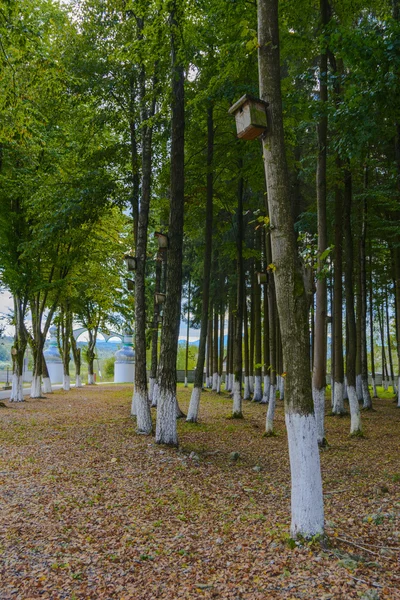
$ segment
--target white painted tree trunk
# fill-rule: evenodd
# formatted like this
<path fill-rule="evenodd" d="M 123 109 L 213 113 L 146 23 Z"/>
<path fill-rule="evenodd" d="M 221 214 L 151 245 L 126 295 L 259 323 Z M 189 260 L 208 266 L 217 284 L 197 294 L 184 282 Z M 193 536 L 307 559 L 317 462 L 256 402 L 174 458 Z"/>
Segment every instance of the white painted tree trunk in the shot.
<path fill-rule="evenodd" d="M 75 388 L 79 388 L 83 387 L 81 375 L 76 375 L 75 382 Z"/>
<path fill-rule="evenodd" d="M 156 379 L 151 377 L 149 379 L 149 400 L 152 406 L 154 394 L 154 387 Z"/>
<path fill-rule="evenodd" d="M 249 377 L 250 393 L 253 394 L 254 392 L 254 375 L 250 375 Z"/>
<path fill-rule="evenodd" d="M 325 411 L 325 388 L 317 389 L 313 387 L 313 398 L 315 418 L 316 423 L 317 437 L 318 445 L 322 445 L 325 439 L 324 421 Z"/>
<path fill-rule="evenodd" d="M 217 392 L 219 395 L 221 391 L 221 383 L 222 379 L 220 375 L 218 375 Z"/>
<path fill-rule="evenodd" d="M 377 392 L 376 381 L 374 377 L 372 380 L 373 393 L 373 397 L 376 398 L 377 396 Z"/>
<path fill-rule="evenodd" d="M 207 382 L 206 387 L 209 389 L 213 388 L 212 387 L 212 377 L 209 376 L 207 379 Z"/>
<path fill-rule="evenodd" d="M 188 386 L 188 379 L 185 375 L 184 382 L 184 387 L 187 388 Z"/>
<path fill-rule="evenodd" d="M 317 429 L 314 415 L 306 415 L 295 413 L 286 413 L 285 417 L 288 439 L 292 485 L 291 486 L 291 511 L 292 515 L 291 528 L 292 537 L 303 535 L 307 537 L 323 533 L 324 525 L 324 518 L 322 484 L 319 453 L 317 441 Z"/>
<path fill-rule="evenodd" d="M 358 374 L 356 377 L 356 393 L 358 401 L 364 400 L 363 399 L 363 393 L 362 382 L 362 378 L 361 374 Z"/>
<path fill-rule="evenodd" d="M 280 376 L 279 387 L 280 400 L 282 400 L 284 399 L 285 381 L 284 377 Z"/>
<path fill-rule="evenodd" d="M 9 401 L 12 402 L 23 402 L 24 400 L 23 389 L 23 380 L 22 376 L 19 376 L 13 373 L 12 378 L 12 387 Z"/>
<path fill-rule="evenodd" d="M 334 382 L 332 378 L 331 379 L 331 403 L 332 411 L 333 413 L 334 401 L 335 384 Z"/>
<path fill-rule="evenodd" d="M 276 394 L 274 393 L 269 397 L 268 408 L 266 418 L 266 433 L 271 435 L 274 431 L 274 420 L 276 401 Z M 272 387 L 276 387 L 274 386 L 270 386 L 270 390 Z"/>
<path fill-rule="evenodd" d="M 241 386 L 239 381 L 234 381 L 233 386 L 233 411 L 232 413 L 234 417 L 237 417 L 242 416 L 242 403 L 241 390 Z"/>
<path fill-rule="evenodd" d="M 268 402 L 270 403 L 271 401 L 275 402 L 276 400 L 276 384 L 270 384 L 269 397 L 269 398 Z"/>
<path fill-rule="evenodd" d="M 95 383 L 94 378 L 94 374 L 88 374 L 88 385 L 91 385 Z"/>
<path fill-rule="evenodd" d="M 189 422 L 197 422 L 198 415 L 199 409 L 201 392 L 201 388 L 195 386 L 192 391 L 186 421 Z"/>
<path fill-rule="evenodd" d="M 65 391 L 69 391 L 70 389 L 70 377 L 71 376 L 63 374 L 63 388 Z"/>
<path fill-rule="evenodd" d="M 218 389 L 218 378 L 219 380 L 218 372 L 217 372 L 213 373 L 212 391 L 217 391 Z"/>
<path fill-rule="evenodd" d="M 34 376 L 32 380 L 31 387 L 31 393 L 30 397 L 33 398 L 40 398 L 42 394 L 41 383 L 41 377 L 39 376 Z"/>
<path fill-rule="evenodd" d="M 231 379 L 231 375 L 228 373 L 227 372 L 226 379 L 226 385 L 225 387 L 226 391 L 230 392 L 232 390 Z"/>
<path fill-rule="evenodd" d="M 356 435 L 361 433 L 361 421 L 359 404 L 356 390 L 354 386 L 348 386 L 348 394 L 350 411 L 351 421 L 350 431 L 350 435 Z"/>
<path fill-rule="evenodd" d="M 267 404 L 269 401 L 270 387 L 270 377 L 271 376 L 267 375 L 265 376 L 264 377 L 264 385 L 262 401 L 261 402 L 265 404 Z"/>
<path fill-rule="evenodd" d="M 342 414 L 344 413 L 343 390 L 343 383 L 341 382 L 335 382 L 334 385 L 334 397 L 332 411 L 335 414 Z"/>
<path fill-rule="evenodd" d="M 152 398 L 151 405 L 153 407 L 157 407 L 158 403 L 159 395 L 159 385 L 156 379 L 155 378 L 154 383 Z"/>
<path fill-rule="evenodd" d="M 134 408 L 137 420 L 137 429 L 138 433 L 142 433 L 148 435 L 152 432 L 152 425 L 151 416 L 149 410 L 146 410 L 146 404 L 148 405 L 149 401 L 147 392 L 142 394 L 135 391 L 133 396 L 132 405 Z"/>
<path fill-rule="evenodd" d="M 347 379 L 345 375 L 343 385 L 343 400 L 349 399 L 348 398 L 348 394 L 347 387 L 348 389 L 347 383 Z"/>
<path fill-rule="evenodd" d="M 257 402 L 261 402 L 263 393 L 262 390 L 262 385 L 261 376 L 255 376 L 254 381 L 254 388 L 253 401 Z"/>
<path fill-rule="evenodd" d="M 136 399 L 136 395 L 134 390 L 132 395 L 131 410 L 131 416 L 136 416 L 137 414 Z"/>
<path fill-rule="evenodd" d="M 383 380 L 383 387 L 386 392 L 388 389 L 388 382 L 385 378 L 385 380 Z"/>
<path fill-rule="evenodd" d="M 249 377 L 250 376 L 245 376 L 244 381 L 244 392 L 243 399 L 245 400 L 249 400 L 251 396 Z"/>
<path fill-rule="evenodd" d="M 178 441 L 176 425 L 176 395 L 166 390 L 164 391 L 160 389 L 158 401 L 156 432 L 156 436 L 155 437 L 156 443 L 165 443 L 163 444 L 178 446 Z"/>
<path fill-rule="evenodd" d="M 52 388 L 51 381 L 49 377 L 44 377 L 43 379 L 42 386 L 42 390 L 44 394 L 48 394 L 52 393 Z"/>
<path fill-rule="evenodd" d="M 362 392 L 363 408 L 368 409 L 372 407 L 372 403 L 368 383 L 368 376 L 366 376 L 368 375 L 362 376 Z"/>

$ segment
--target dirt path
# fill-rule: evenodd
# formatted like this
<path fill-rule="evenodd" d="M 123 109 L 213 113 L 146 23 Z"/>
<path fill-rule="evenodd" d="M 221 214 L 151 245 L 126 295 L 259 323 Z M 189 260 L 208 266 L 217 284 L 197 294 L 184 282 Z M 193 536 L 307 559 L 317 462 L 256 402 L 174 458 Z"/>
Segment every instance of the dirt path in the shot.
<path fill-rule="evenodd" d="M 331 544 L 323 550 L 320 544 L 297 546 L 289 538 L 290 484 L 282 405 L 278 402 L 275 438 L 263 438 L 266 407 L 245 402 L 243 421 L 227 419 L 232 402 L 209 392 L 203 394 L 200 426 L 179 421 L 180 451 L 156 446 L 152 438 L 135 435 L 135 424 L 129 417 L 131 386 L 94 386 L 68 392 L 58 391 L 48 398 L 0 408 L 0 600 L 19 599 L 177 599 L 218 598 L 262 600 L 279 598 L 330 599 L 400 599 L 400 518 L 400 484 L 399 429 L 400 412 L 390 400 L 376 401 L 377 412 L 363 414 L 365 439 L 348 439 L 349 418 L 327 418 L 327 436 L 331 447 L 322 453 L 327 529 Z M 190 392 L 181 389 L 180 404 L 186 410 Z M 240 455 L 236 462 L 229 456 L 234 451 Z"/>

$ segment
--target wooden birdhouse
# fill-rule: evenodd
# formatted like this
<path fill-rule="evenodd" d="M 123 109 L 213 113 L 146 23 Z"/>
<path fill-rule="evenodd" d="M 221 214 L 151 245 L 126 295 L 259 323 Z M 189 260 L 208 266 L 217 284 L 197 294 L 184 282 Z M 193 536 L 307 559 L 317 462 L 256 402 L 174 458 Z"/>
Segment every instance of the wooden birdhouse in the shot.
<path fill-rule="evenodd" d="M 237 134 L 238 137 L 246 140 L 252 140 L 260 136 L 267 128 L 267 115 L 266 110 L 268 103 L 260 99 L 255 98 L 249 95 L 244 95 L 229 109 L 229 113 L 235 115 Z"/>
<path fill-rule="evenodd" d="M 258 284 L 263 285 L 265 285 L 267 282 L 267 273 L 265 272 L 257 272 L 257 276 Z"/>
<path fill-rule="evenodd" d="M 159 249 L 167 249 L 169 245 L 169 240 L 167 235 L 160 232 L 155 232 L 154 235 L 157 238 Z"/>
<path fill-rule="evenodd" d="M 126 265 L 128 271 L 135 271 L 137 267 L 137 258 L 129 254 L 125 254 L 124 257 L 124 258 Z"/>
<path fill-rule="evenodd" d="M 129 291 L 134 291 L 135 282 L 134 281 L 130 279 L 126 279 L 126 284 L 128 292 Z"/>
<path fill-rule="evenodd" d="M 155 296 L 155 300 L 156 304 L 162 304 L 164 303 L 166 298 L 166 294 L 162 293 L 156 293 Z"/>

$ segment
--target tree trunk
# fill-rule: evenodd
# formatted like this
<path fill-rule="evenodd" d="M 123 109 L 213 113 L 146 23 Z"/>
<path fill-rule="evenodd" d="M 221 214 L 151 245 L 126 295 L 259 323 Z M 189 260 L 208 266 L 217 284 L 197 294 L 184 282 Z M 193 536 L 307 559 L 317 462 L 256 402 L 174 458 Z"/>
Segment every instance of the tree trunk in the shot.
<path fill-rule="evenodd" d="M 207 352 L 206 375 L 206 388 L 212 388 L 212 375 L 211 377 L 212 372 L 213 352 L 213 307 L 211 306 L 209 314 L 208 326 L 207 343 Z"/>
<path fill-rule="evenodd" d="M 10 396 L 10 402 L 24 402 L 23 389 L 23 374 L 24 358 L 28 341 L 28 336 L 26 330 L 24 321 L 26 309 L 26 304 L 17 294 L 13 296 L 15 327 L 15 332 L 12 359 L 13 365 L 12 386 Z"/>
<path fill-rule="evenodd" d="M 388 350 L 388 356 L 390 371 L 390 378 L 392 386 L 393 391 L 394 395 L 396 393 L 395 389 L 393 364 L 391 344 L 390 327 L 389 313 L 388 302 L 388 292 L 386 287 L 385 289 L 385 305 L 386 327 L 387 336 Z"/>
<path fill-rule="evenodd" d="M 400 409 L 400 248 L 396 247 L 394 251 L 394 268 L 395 290 L 396 322 L 397 353 L 398 365 L 398 374 L 397 397 L 397 405 Z M 400 147 L 399 152 L 400 154 Z M 400 145 L 400 139 L 399 142 Z"/>
<path fill-rule="evenodd" d="M 276 400 L 277 376 L 277 366 L 276 359 L 277 355 L 276 348 L 276 336 L 277 328 L 276 307 L 275 286 L 273 272 L 268 272 L 268 286 L 267 290 L 268 306 L 269 328 L 269 344 L 270 362 L 269 366 L 270 380 L 268 404 L 268 409 L 266 419 L 266 435 L 274 435 L 274 420 Z"/>
<path fill-rule="evenodd" d="M 371 372 L 373 391 L 373 397 L 377 399 L 376 379 L 375 370 L 374 331 L 374 325 L 373 302 L 373 294 L 372 271 L 372 256 L 370 248 L 369 259 L 370 268 L 369 281 L 369 314 L 370 336 L 371 360 Z"/>
<path fill-rule="evenodd" d="M 188 387 L 188 372 L 189 350 L 189 343 L 190 321 L 190 312 L 191 290 L 191 280 L 189 275 L 188 290 L 188 295 L 187 318 L 187 325 L 186 340 L 185 363 L 185 378 L 184 387 Z"/>
<path fill-rule="evenodd" d="M 233 401 L 232 418 L 243 418 L 242 407 L 242 354 L 243 332 L 243 313 L 244 279 L 243 256 L 243 196 L 244 182 L 242 174 L 243 161 L 240 157 L 238 168 L 239 172 L 239 177 L 237 195 L 238 195 L 237 216 L 236 258 L 236 271 L 237 283 L 236 306 L 235 331 L 233 346 L 233 373 L 234 377 L 233 386 Z"/>
<path fill-rule="evenodd" d="M 368 367 L 367 344 L 367 292 L 366 269 L 366 245 L 367 223 L 367 198 L 364 198 L 362 209 L 360 248 L 360 308 L 361 324 L 360 331 L 361 337 L 360 341 L 361 359 L 361 382 L 362 388 L 363 410 L 372 409 L 372 402 L 369 390 L 368 381 Z M 364 179 L 364 186 L 365 192 L 368 188 L 368 170 L 365 166 Z M 373 356 L 373 348 L 371 345 L 371 359 Z M 372 343 L 373 346 L 373 338 Z"/>
<path fill-rule="evenodd" d="M 334 308 L 334 377 L 333 381 L 334 389 L 334 394 L 332 412 L 338 415 L 344 414 L 343 391 L 344 376 L 343 353 L 342 314 L 343 295 L 342 288 L 342 248 L 343 202 L 342 193 L 338 183 L 335 187 L 335 240 L 334 263 L 334 292 L 333 296 Z M 337 176 L 340 177 L 341 167 L 341 161 L 336 158 L 336 163 L 338 171 Z"/>
<path fill-rule="evenodd" d="M 258 282 L 256 272 L 253 276 L 254 294 L 254 319 L 255 341 L 255 368 L 253 401 L 261 403 L 263 394 L 262 387 L 262 342 L 261 319 L 261 287 Z M 261 229 L 256 230 L 256 248 L 259 252 L 261 248 L 261 241 L 260 237 Z M 257 272 L 261 270 L 261 266 L 260 262 L 257 262 L 256 267 Z"/>
<path fill-rule="evenodd" d="M 99 326 L 97 325 L 94 327 L 89 327 L 84 323 L 87 328 L 89 338 L 86 355 L 87 365 L 88 363 L 88 385 L 92 385 L 95 384 L 94 369 L 95 351 L 97 339 L 97 335 Z"/>
<path fill-rule="evenodd" d="M 284 362 L 287 366 L 285 408 L 285 417 L 288 435 L 292 483 L 292 496 L 291 501 L 292 513 L 291 536 L 303 535 L 307 537 L 323 533 L 324 523 L 322 485 L 316 426 L 313 407 L 309 358 L 310 353 L 308 321 L 309 301 L 297 252 L 292 212 L 284 141 L 280 79 L 278 0 L 259 0 L 258 9 L 259 43 L 259 65 L 260 87 L 262 98 L 269 102 L 268 114 L 269 126 L 263 141 L 263 153 L 267 184 L 269 211 L 272 226 L 271 235 L 272 256 L 275 269 L 275 279 L 277 303 L 282 334 Z"/>
<path fill-rule="evenodd" d="M 70 340 L 72 353 L 75 366 L 75 388 L 82 387 L 81 372 L 81 351 L 78 345 L 71 329 L 70 336 Z"/>
<path fill-rule="evenodd" d="M 250 283 L 251 287 L 250 300 L 250 329 L 249 352 L 249 379 L 250 391 L 252 395 L 254 391 L 254 353 L 255 331 L 254 299 L 254 289 L 255 285 L 254 278 L 254 262 L 252 259 L 250 270 Z"/>
<path fill-rule="evenodd" d="M 225 330 L 224 332 L 225 320 L 225 308 L 221 303 L 220 326 L 220 333 L 219 344 L 220 342 L 219 351 L 219 363 L 218 384 L 218 388 L 217 392 L 220 393 L 223 372 L 224 354 L 225 343 L 224 336 Z"/>
<path fill-rule="evenodd" d="M 356 359 L 357 339 L 354 303 L 353 268 L 354 268 L 353 253 L 353 243 L 351 221 L 352 195 L 352 177 L 350 171 L 346 170 L 345 175 L 344 203 L 343 220 L 346 259 L 345 264 L 345 287 L 346 309 L 346 322 L 348 335 L 348 339 L 346 357 L 346 367 L 347 389 L 351 418 L 350 435 L 357 436 L 361 434 L 361 421 L 359 405 L 356 392 Z"/>
<path fill-rule="evenodd" d="M 207 169 L 205 230 L 204 234 L 205 238 L 205 244 L 203 270 L 202 293 L 202 308 L 198 356 L 194 378 L 194 385 L 191 396 L 187 417 L 187 421 L 193 422 L 197 422 L 200 403 L 201 389 L 202 391 L 208 324 L 210 285 L 211 271 L 212 249 L 213 206 L 213 173 L 212 169 L 214 141 L 213 106 L 209 105 L 207 113 Z"/>
<path fill-rule="evenodd" d="M 137 134 L 135 122 L 137 117 L 136 113 L 137 97 L 137 92 L 135 85 L 134 77 L 130 76 L 130 102 L 129 106 L 130 112 L 129 118 L 130 140 L 130 149 L 131 171 L 132 181 L 131 204 L 133 223 L 133 245 L 136 250 L 138 236 L 139 201 L 139 188 L 140 184 L 139 161 L 137 145 Z"/>
<path fill-rule="evenodd" d="M 218 391 L 218 339 L 219 341 L 218 334 L 218 320 L 219 322 L 218 316 L 217 305 L 215 302 L 214 309 L 214 314 L 213 333 L 214 331 L 213 340 L 213 354 L 212 375 L 213 379 L 212 384 L 212 391 Z"/>
<path fill-rule="evenodd" d="M 153 304 L 153 320 L 151 344 L 151 364 L 149 386 L 149 400 L 152 406 L 157 406 L 157 398 L 158 394 L 156 389 L 158 360 L 158 341 L 159 319 L 160 313 L 159 306 L 154 297 Z M 155 278 L 155 294 L 159 293 L 161 289 L 161 283 L 162 265 L 163 259 L 159 252 L 156 259 Z"/>
<path fill-rule="evenodd" d="M 263 290 L 263 346 L 264 368 L 264 385 L 263 392 L 262 403 L 267 404 L 269 400 L 270 386 L 270 337 L 269 322 L 268 299 L 268 292 L 267 285 L 264 285 Z"/>
<path fill-rule="evenodd" d="M 247 287 L 245 281 L 244 290 L 243 317 L 244 327 L 244 389 L 243 400 L 250 400 L 251 394 L 250 388 L 249 371 L 249 329 L 248 318 L 247 295 Z"/>
<path fill-rule="evenodd" d="M 52 389 L 51 382 L 46 362 L 44 356 L 44 354 L 42 354 L 42 372 L 43 378 L 42 389 L 44 394 L 52 393 Z"/>
<path fill-rule="evenodd" d="M 385 348 L 385 337 L 383 323 L 383 315 L 381 315 L 381 311 L 379 305 L 377 305 L 377 313 L 380 332 L 381 342 L 381 353 L 382 361 L 381 359 L 382 367 L 382 385 L 385 390 L 386 388 L 386 378 L 387 368 Z"/>
<path fill-rule="evenodd" d="M 152 151 L 152 144 L 153 126 L 148 124 L 148 119 L 154 116 L 155 110 L 155 99 L 153 98 L 150 110 L 147 110 L 145 102 L 146 87 L 144 66 L 140 74 L 140 95 L 142 134 L 142 170 L 140 208 L 138 218 L 136 253 L 137 263 L 135 275 L 135 379 L 131 413 L 136 415 L 138 433 L 148 435 L 152 433 L 152 424 L 147 385 L 146 342 L 146 284 L 145 280 L 146 268 L 148 225 L 151 195 Z M 143 28 L 143 23 L 140 18 L 140 32 Z"/>
<path fill-rule="evenodd" d="M 362 387 L 361 358 L 361 349 L 362 333 L 361 329 L 362 325 L 361 286 L 360 249 L 361 236 L 358 233 L 353 235 L 360 240 L 359 244 L 356 244 L 356 257 L 354 263 L 355 279 L 356 277 L 355 287 L 356 327 L 356 358 L 355 362 L 356 384 L 356 395 L 358 402 L 361 402 L 363 398 Z"/>
<path fill-rule="evenodd" d="M 182 284 L 182 262 L 184 207 L 184 130 L 185 126 L 184 103 L 184 68 L 177 57 L 178 46 L 177 35 L 178 28 L 177 1 L 173 0 L 170 14 L 171 30 L 172 78 L 171 156 L 170 189 L 169 242 L 165 306 L 164 313 L 163 335 L 161 341 L 159 395 L 156 430 L 156 442 L 176 446 L 178 442 L 176 423 L 177 409 L 176 386 L 176 373 L 177 351 L 179 333 Z"/>

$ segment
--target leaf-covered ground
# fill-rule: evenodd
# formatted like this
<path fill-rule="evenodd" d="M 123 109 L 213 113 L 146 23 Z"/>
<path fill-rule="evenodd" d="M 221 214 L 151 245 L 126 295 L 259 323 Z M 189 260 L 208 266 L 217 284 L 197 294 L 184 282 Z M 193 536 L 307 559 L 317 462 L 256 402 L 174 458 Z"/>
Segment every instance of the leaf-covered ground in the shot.
<path fill-rule="evenodd" d="M 233 599 L 366 599 L 400 598 L 400 479 L 399 430 L 400 412 L 390 399 L 375 401 L 376 412 L 362 414 L 366 438 L 349 439 L 349 418 L 326 417 L 329 449 L 322 452 L 322 460 L 328 544 L 294 544 L 288 535 L 290 523 L 290 487 L 288 457 L 282 406 L 279 400 L 276 421 L 277 437 L 263 438 L 266 407 L 245 402 L 245 420 L 230 420 L 231 400 L 206 391 L 202 396 L 201 424 L 195 425 L 179 420 L 180 450 L 158 447 L 152 438 L 135 435 L 135 423 L 129 416 L 132 387 L 111 385 L 56 392 L 46 398 L 0 408 L 0 599 L 169 599 L 226 598 Z M 181 388 L 179 398 L 182 409 L 187 409 L 190 392 Z M 231 458 L 233 452 L 240 453 L 237 461 Z"/>

